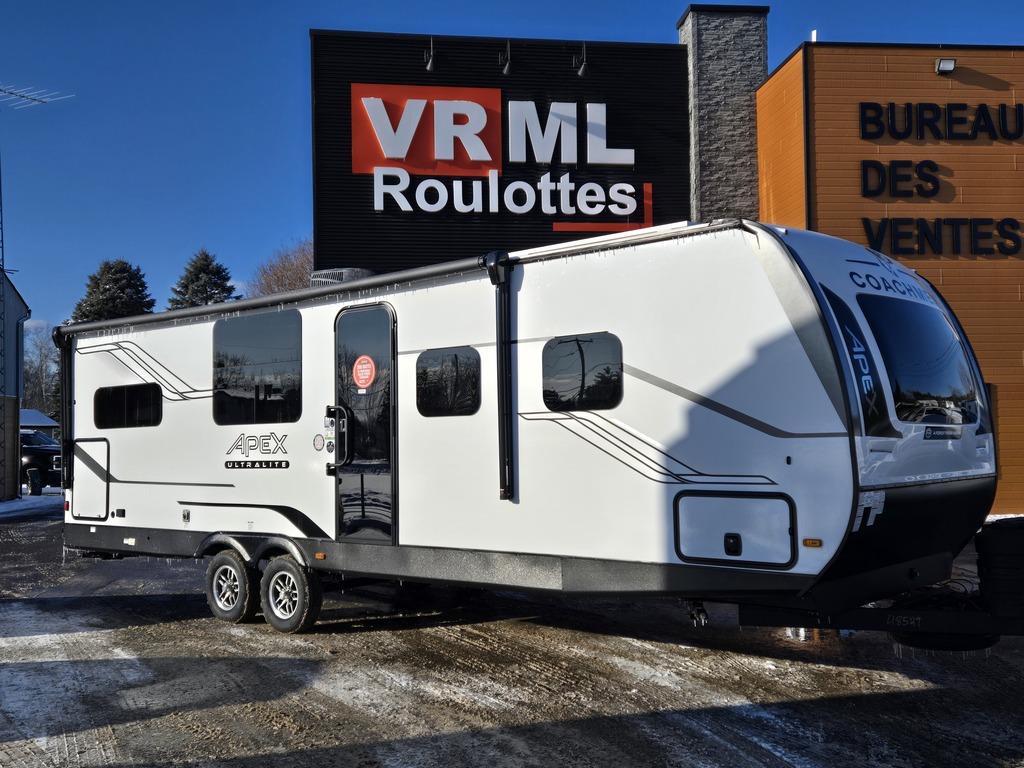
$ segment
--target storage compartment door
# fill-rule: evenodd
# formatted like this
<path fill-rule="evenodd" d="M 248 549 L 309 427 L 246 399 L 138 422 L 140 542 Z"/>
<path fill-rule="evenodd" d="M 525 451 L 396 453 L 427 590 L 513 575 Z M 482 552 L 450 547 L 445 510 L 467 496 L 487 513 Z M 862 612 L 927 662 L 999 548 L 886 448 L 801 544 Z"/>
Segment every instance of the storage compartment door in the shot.
<path fill-rule="evenodd" d="M 735 494 L 708 492 L 684 492 L 675 499 L 675 537 L 677 555 L 685 562 L 708 563 L 746 567 L 789 568 L 796 560 L 795 508 L 791 498 L 782 494 Z"/>
<path fill-rule="evenodd" d="M 105 439 L 85 439 L 75 441 L 73 445 L 73 479 L 70 513 L 73 519 L 106 520 L 109 513 L 109 442 Z"/>

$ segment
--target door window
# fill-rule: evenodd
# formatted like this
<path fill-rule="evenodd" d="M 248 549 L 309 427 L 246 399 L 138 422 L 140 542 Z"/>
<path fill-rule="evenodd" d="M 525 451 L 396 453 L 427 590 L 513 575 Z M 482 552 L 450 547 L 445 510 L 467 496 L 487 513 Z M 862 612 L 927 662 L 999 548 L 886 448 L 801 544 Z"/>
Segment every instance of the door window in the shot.
<path fill-rule="evenodd" d="M 348 442 L 351 447 L 351 460 L 337 468 L 339 512 L 339 538 L 374 543 L 392 543 L 395 535 L 394 499 L 392 465 L 394 452 L 395 425 L 393 395 L 393 315 L 387 307 L 378 305 L 343 311 L 336 322 L 337 403 L 347 414 L 347 429 L 354 431 Z"/>

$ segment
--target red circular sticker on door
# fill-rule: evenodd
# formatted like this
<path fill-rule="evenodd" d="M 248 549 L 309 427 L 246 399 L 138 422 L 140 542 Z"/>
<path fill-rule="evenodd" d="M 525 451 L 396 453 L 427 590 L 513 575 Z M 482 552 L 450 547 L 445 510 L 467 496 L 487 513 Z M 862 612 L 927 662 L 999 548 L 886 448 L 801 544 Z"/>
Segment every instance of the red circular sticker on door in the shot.
<path fill-rule="evenodd" d="M 352 369 L 353 379 L 356 386 L 361 389 L 366 389 L 372 384 L 376 376 L 376 367 L 372 358 L 366 355 L 361 355 L 355 362 Z"/>

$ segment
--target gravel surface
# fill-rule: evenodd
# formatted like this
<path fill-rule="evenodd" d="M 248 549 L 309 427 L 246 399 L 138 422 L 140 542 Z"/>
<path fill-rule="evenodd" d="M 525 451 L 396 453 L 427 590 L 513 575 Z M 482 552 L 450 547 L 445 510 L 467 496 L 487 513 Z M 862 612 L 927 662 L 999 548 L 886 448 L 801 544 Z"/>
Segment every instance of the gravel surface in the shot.
<path fill-rule="evenodd" d="M 710 606 L 711 626 L 694 629 L 677 600 L 617 601 L 385 585 L 327 596 L 321 620 L 310 634 L 284 637 L 261 621 L 235 626 L 211 618 L 202 591 L 204 563 L 142 559 L 107 561 L 62 557 L 60 510 L 44 508 L 0 516 L 0 767 L 32 766 L 628 766 L 1024 766 L 1024 640 L 1006 637 L 990 651 L 937 655 L 896 646 L 882 634 L 739 628 L 729 607 Z"/>

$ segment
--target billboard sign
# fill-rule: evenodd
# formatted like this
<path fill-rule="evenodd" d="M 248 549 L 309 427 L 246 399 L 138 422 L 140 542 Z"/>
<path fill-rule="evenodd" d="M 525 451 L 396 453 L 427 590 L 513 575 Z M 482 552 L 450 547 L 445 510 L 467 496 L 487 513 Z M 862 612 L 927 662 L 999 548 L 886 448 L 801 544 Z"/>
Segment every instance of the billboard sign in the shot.
<path fill-rule="evenodd" d="M 384 272 L 502 250 L 511 250 L 689 218 L 689 148 L 685 50 L 682 46 L 415 36 L 313 31 L 312 38 L 314 168 L 314 233 L 316 269 L 359 267 Z"/>

